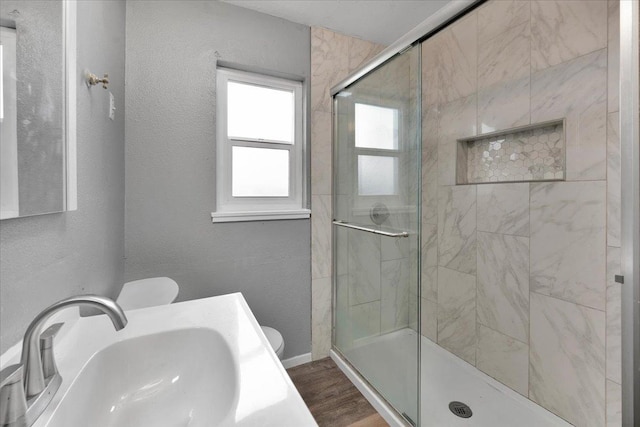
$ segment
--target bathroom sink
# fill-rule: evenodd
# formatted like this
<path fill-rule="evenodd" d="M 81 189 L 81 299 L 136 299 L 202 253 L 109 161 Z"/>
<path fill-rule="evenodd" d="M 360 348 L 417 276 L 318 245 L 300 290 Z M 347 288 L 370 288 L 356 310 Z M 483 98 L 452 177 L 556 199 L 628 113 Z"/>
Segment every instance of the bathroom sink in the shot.
<path fill-rule="evenodd" d="M 117 333 L 105 316 L 82 318 L 66 326 L 70 329 L 55 345 L 56 360 L 63 382 L 52 402 L 34 426 L 45 427 L 132 427 L 293 426 L 313 426 L 317 425 L 272 349 L 240 293 L 136 310 L 128 311 L 129 324 Z"/>
<path fill-rule="evenodd" d="M 134 338 L 112 344 L 95 355 L 82 370 L 50 421 L 52 425 L 80 426 L 92 419 L 92 425 L 117 426 L 200 426 L 218 425 L 232 410 L 237 391 L 237 370 L 229 347 L 219 333 L 210 329 L 183 329 Z"/>

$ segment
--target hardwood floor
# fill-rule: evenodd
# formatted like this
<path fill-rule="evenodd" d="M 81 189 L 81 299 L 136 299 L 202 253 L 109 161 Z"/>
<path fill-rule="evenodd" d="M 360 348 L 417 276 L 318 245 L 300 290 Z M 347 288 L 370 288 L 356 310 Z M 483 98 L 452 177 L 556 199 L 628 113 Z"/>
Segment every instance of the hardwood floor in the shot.
<path fill-rule="evenodd" d="M 320 360 L 301 365 L 287 370 L 294 384 L 320 427 L 387 427 L 389 426 L 329 357 Z"/>

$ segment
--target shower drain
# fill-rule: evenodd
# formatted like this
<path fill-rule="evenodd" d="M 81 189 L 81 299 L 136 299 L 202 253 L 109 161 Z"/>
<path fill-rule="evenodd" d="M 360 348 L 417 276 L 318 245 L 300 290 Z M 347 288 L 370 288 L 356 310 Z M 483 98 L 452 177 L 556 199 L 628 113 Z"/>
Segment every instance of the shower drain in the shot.
<path fill-rule="evenodd" d="M 463 418 L 469 418 L 473 415 L 471 408 L 467 405 L 461 402 L 455 401 L 449 403 L 449 408 L 452 413 L 457 416 Z"/>

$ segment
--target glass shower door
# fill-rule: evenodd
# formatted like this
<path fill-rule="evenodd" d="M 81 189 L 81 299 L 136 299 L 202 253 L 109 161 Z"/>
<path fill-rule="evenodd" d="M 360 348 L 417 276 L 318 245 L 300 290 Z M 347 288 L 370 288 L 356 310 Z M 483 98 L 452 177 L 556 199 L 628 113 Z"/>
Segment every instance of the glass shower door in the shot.
<path fill-rule="evenodd" d="M 414 47 L 396 57 L 336 95 L 334 99 L 334 289 L 335 293 L 333 345 L 361 375 L 401 414 L 412 423 L 418 426 L 419 378 L 419 279 L 420 158 L 420 49 Z"/>

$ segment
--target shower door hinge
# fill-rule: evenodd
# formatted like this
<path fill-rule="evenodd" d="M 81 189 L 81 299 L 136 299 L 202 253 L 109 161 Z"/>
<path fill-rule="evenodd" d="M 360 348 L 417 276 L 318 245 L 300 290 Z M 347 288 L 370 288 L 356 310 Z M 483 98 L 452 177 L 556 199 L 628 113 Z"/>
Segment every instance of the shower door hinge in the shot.
<path fill-rule="evenodd" d="M 616 275 L 615 274 L 614 279 L 616 283 L 624 284 L 624 276 L 622 275 Z"/>

